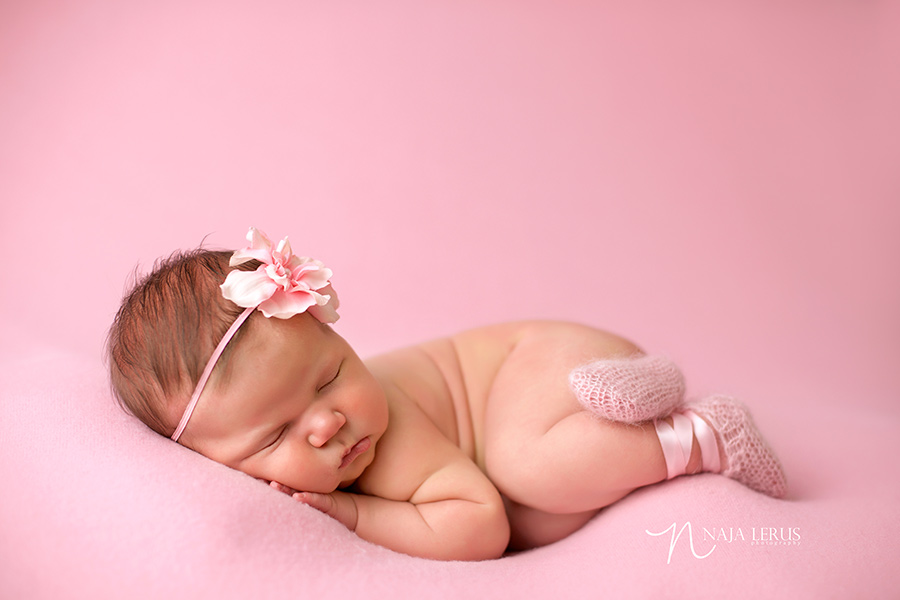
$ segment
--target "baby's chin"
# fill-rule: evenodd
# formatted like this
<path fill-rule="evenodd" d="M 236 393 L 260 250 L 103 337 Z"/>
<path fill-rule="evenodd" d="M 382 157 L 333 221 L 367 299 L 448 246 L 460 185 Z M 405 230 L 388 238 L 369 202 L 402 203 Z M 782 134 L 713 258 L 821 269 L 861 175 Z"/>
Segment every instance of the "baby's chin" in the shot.
<path fill-rule="evenodd" d="M 359 479 L 362 475 L 365 470 L 364 468 L 362 472 L 354 476 L 341 481 L 338 487 L 339 490 L 343 490 L 352 487 Z"/>
<path fill-rule="evenodd" d="M 341 481 L 337 489 L 344 489 L 350 487 L 356 483 L 356 482 L 368 466 L 368 463 L 362 471 L 358 473 L 353 476 Z"/>

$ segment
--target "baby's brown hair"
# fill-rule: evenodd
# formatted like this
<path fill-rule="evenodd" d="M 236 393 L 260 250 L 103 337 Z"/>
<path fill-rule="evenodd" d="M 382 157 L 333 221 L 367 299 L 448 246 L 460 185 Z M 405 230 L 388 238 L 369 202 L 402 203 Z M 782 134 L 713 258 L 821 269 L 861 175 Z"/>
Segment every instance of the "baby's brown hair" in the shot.
<path fill-rule="evenodd" d="M 233 251 L 196 250 L 176 252 L 168 258 L 157 261 L 151 273 L 139 279 L 126 295 L 109 331 L 107 342 L 107 354 L 113 391 L 120 405 L 158 433 L 168 437 L 173 433 L 180 415 L 218 342 L 243 309 L 222 296 L 220 286 L 232 269 L 254 270 L 261 264 L 254 260 L 235 267 L 228 266 Z"/>

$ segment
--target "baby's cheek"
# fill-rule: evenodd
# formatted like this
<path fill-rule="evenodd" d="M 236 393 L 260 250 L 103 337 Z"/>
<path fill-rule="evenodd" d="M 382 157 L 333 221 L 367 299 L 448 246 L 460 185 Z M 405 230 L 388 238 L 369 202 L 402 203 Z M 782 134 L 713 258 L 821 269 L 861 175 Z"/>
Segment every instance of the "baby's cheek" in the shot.
<path fill-rule="evenodd" d="M 336 491 L 340 483 L 339 474 L 335 468 L 331 468 L 324 462 L 305 461 L 298 459 L 295 466 L 279 470 L 279 474 L 273 472 L 273 479 L 295 491 L 327 494 Z"/>

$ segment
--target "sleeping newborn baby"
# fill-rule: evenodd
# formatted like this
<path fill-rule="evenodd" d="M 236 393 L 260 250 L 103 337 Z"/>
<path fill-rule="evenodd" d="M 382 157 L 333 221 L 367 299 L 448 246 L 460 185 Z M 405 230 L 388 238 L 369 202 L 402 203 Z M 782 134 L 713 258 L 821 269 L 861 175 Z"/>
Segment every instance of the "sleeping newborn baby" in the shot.
<path fill-rule="evenodd" d="M 500 557 L 507 549 L 526 549 L 554 542 L 580 528 L 600 510 L 638 488 L 686 474 L 717 472 L 776 498 L 785 495 L 784 473 L 742 403 L 720 396 L 685 404 L 682 373 L 665 358 L 646 355 L 628 340 L 587 326 L 554 322 L 517 322 L 475 329 L 362 361 L 330 324 L 337 320 L 338 299 L 330 283 L 332 273 L 320 261 L 294 256 L 287 238 L 274 246 L 262 232 L 250 228 L 247 247 L 234 253 L 204 250 L 178 253 L 160 263 L 126 296 L 110 330 L 108 348 L 112 385 L 121 404 L 155 431 L 207 457 L 252 476 L 343 523 L 363 539 L 414 556 L 453 560 L 476 560 Z"/>

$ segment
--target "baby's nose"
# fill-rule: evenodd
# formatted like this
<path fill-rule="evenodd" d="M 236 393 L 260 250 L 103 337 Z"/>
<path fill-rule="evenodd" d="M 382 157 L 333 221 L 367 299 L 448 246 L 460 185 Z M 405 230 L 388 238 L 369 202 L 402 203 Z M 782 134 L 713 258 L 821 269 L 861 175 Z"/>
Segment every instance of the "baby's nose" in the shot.
<path fill-rule="evenodd" d="M 308 440 L 311 445 L 317 448 L 324 446 L 343 426 L 347 421 L 345 416 L 340 412 L 336 410 L 324 410 L 314 414 L 311 424 L 311 432 L 308 437 Z"/>

